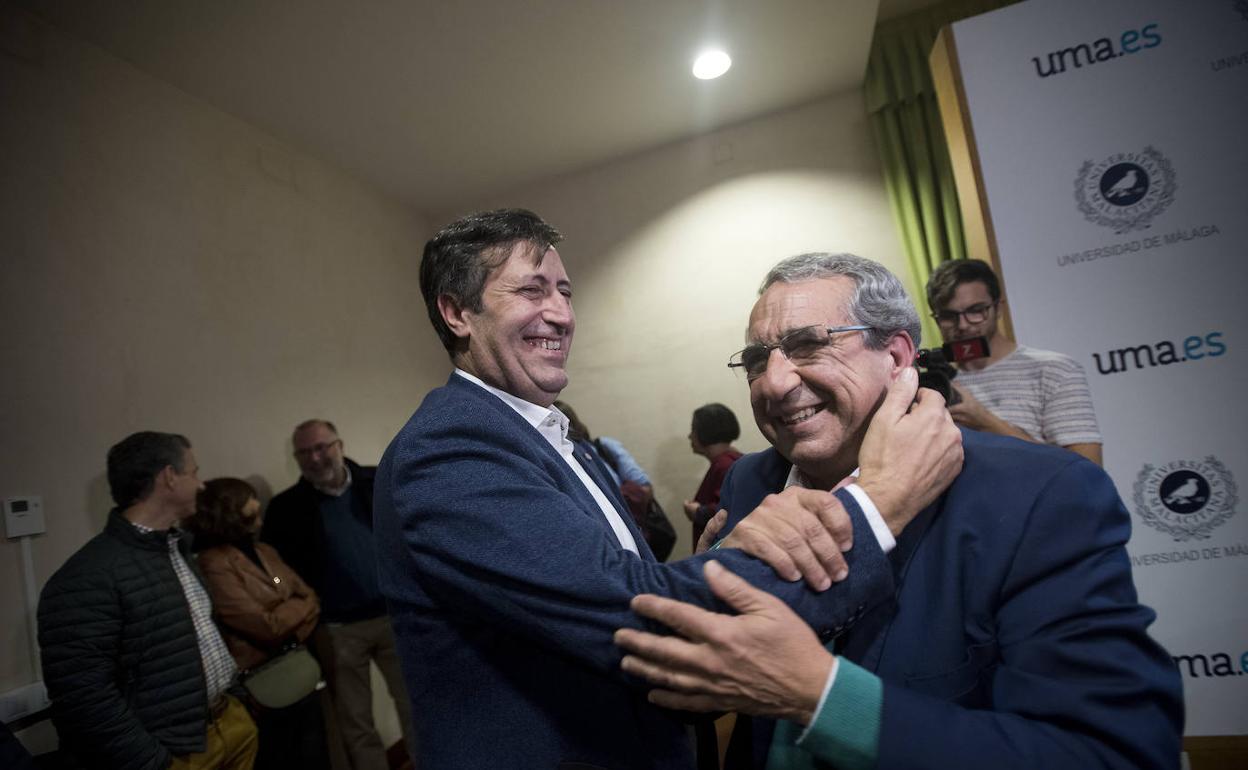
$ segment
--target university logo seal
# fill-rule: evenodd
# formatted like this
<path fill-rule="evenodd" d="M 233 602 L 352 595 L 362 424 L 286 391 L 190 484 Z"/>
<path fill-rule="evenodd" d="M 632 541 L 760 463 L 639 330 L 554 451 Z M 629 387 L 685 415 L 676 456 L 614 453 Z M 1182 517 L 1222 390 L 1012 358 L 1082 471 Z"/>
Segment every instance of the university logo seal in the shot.
<path fill-rule="evenodd" d="M 1210 455 L 1201 460 L 1180 460 L 1158 467 L 1145 463 L 1133 485 L 1133 499 L 1137 515 L 1149 526 L 1173 537 L 1177 542 L 1209 538 L 1214 530 L 1234 514 L 1237 503 L 1237 488 L 1230 472 L 1216 457 Z"/>
<path fill-rule="evenodd" d="M 1144 229 L 1172 202 L 1176 188 L 1175 173 L 1169 161 L 1150 145 L 1138 153 L 1117 153 L 1099 162 L 1085 161 L 1080 168 L 1075 183 L 1075 198 L 1078 209 L 1089 222 L 1114 229 L 1117 234 Z"/>

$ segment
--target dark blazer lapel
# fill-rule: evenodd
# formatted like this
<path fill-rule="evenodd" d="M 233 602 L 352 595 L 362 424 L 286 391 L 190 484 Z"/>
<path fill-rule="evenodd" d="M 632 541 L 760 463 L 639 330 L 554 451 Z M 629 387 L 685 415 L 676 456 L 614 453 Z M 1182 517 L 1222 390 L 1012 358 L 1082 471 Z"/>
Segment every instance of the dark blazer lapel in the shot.
<path fill-rule="evenodd" d="M 869 671 L 877 671 L 891 625 L 899 609 L 897 598 L 900 594 L 905 577 L 916 553 L 934 521 L 943 509 L 945 498 L 944 494 L 924 510 L 909 523 L 898 538 L 896 546 L 888 555 L 895 577 L 896 592 L 894 596 L 876 606 L 846 632 L 844 639 L 839 640 L 835 650 Z"/>
<path fill-rule="evenodd" d="M 618 537 L 589 491 L 563 458 L 538 430 L 508 404 L 476 384 L 452 372 L 447 385 L 465 396 L 493 409 L 543 455 L 560 476 L 563 481 L 560 488 L 578 501 L 582 510 L 608 532 L 613 542 L 618 542 Z M 621 516 L 637 543 L 639 552 L 644 560 L 655 561 L 654 557 L 623 503 L 618 490 L 609 481 L 609 474 L 596 468 L 593 460 L 586 462 L 582 457 L 584 448 L 578 445 L 572 454 L 616 508 L 618 513 L 623 506 Z"/>

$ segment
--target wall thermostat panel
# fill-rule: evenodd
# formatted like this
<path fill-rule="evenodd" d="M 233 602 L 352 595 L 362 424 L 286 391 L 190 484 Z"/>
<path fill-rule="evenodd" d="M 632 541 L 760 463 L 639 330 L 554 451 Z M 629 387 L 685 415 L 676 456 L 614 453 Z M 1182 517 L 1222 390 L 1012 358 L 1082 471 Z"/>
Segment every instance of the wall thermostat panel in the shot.
<path fill-rule="evenodd" d="M 3 502 L 5 533 L 8 538 L 13 538 L 46 533 L 46 527 L 41 496 L 25 496 L 6 498 Z"/>

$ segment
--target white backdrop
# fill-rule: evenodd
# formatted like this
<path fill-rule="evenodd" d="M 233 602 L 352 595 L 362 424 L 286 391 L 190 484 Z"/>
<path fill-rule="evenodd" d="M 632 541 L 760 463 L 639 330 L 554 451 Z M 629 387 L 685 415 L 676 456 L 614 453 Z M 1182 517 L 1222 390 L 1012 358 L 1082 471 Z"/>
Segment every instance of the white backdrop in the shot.
<path fill-rule="evenodd" d="M 1160 615 L 1151 632 L 1176 657 L 1184 674 L 1188 735 L 1248 734 L 1248 515 L 1243 512 L 1248 486 L 1248 280 L 1248 0 L 1033 0 L 954 24 L 953 32 L 1001 266 L 1018 341 L 1071 354 L 1087 371 L 1104 439 L 1105 462 L 1134 520 L 1129 549 L 1141 598 Z"/>

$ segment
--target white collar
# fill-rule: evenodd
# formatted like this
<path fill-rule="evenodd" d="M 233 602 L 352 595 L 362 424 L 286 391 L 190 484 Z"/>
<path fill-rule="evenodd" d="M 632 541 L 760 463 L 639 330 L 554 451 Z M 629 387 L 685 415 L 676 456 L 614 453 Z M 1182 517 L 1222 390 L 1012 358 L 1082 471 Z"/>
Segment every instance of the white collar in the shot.
<path fill-rule="evenodd" d="M 553 415 L 560 425 L 562 435 L 566 437 L 568 426 L 568 418 L 556 408 L 539 406 L 488 384 L 476 376 L 466 371 L 456 367 L 453 372 L 496 396 L 519 414 L 536 429 L 541 429 Z"/>
<path fill-rule="evenodd" d="M 791 468 L 790 472 L 785 482 L 784 487 L 786 489 L 792 486 L 798 486 L 804 488 L 811 488 L 809 481 L 805 476 L 794 463 Z M 833 491 L 836 489 L 851 483 L 855 482 L 860 473 L 860 468 L 855 468 L 848 477 L 836 486 Z"/>

